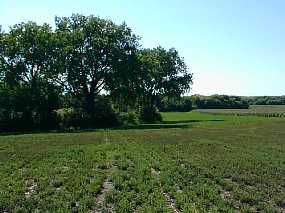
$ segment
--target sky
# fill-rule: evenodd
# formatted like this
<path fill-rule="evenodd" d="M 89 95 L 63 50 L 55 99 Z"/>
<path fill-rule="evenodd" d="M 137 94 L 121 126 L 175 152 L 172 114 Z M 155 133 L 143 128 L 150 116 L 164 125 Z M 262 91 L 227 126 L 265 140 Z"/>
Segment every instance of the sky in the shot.
<path fill-rule="evenodd" d="M 109 19 L 120 25 L 124 20 L 136 35 L 140 35 L 142 47 L 153 48 L 159 45 L 167 49 L 172 47 L 176 48 L 185 61 L 189 68 L 189 72 L 193 73 L 194 81 L 190 94 L 200 94 L 204 95 L 219 94 L 248 96 L 275 95 L 285 95 L 285 4 L 285 0 L 149 0 L 47 0 L 43 1 L 37 0 L 0 0 L 0 24 L 4 30 L 8 31 L 10 26 L 25 21 L 34 21 L 40 24 L 47 23 L 53 25 L 55 16 L 70 16 L 74 13 L 86 15 L 94 15 Z"/>

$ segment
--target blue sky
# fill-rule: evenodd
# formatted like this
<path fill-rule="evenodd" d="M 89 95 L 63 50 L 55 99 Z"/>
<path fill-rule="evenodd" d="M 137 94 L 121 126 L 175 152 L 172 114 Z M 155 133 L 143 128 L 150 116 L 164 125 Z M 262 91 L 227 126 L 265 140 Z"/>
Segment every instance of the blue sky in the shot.
<path fill-rule="evenodd" d="M 69 16 L 73 13 L 78 13 L 86 15 L 97 15 L 103 18 L 108 18 L 118 23 L 125 21 L 134 32 L 142 37 L 141 42 L 144 47 L 155 47 L 160 45 L 166 48 L 175 47 L 184 58 L 194 76 L 194 84 L 191 94 L 202 94 L 206 95 L 213 94 L 244 95 L 285 95 L 285 12 L 285 1 L 281 0 L 173 0 L 81 0 L 74 1 L 70 0 L 48 0 L 44 1 L 34 0 L 0 0 L 0 23 L 6 32 L 9 26 L 24 21 L 32 20 L 41 23 L 45 22 L 53 24 L 55 16 Z"/>

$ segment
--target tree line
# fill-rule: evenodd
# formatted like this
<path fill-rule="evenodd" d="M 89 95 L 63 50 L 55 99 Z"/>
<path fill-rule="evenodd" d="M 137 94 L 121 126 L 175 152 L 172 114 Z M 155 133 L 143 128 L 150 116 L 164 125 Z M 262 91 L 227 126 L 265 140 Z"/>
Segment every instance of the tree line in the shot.
<path fill-rule="evenodd" d="M 178 98 L 171 98 L 165 97 L 159 100 L 157 105 L 159 110 L 165 112 L 174 111 L 172 112 L 179 111 L 189 111 L 193 109 L 248 109 L 250 105 L 285 105 L 285 96 L 239 96 L 217 95 L 206 96 L 198 95 L 194 95 L 190 96 L 185 96 Z"/>
<path fill-rule="evenodd" d="M 167 50 L 161 47 L 150 49 L 142 48 L 139 36 L 135 35 L 125 23 L 119 25 L 109 20 L 93 16 L 85 16 L 76 14 L 69 17 L 55 17 L 55 30 L 48 24 L 40 25 L 34 22 L 29 22 L 17 24 L 11 27 L 9 31 L 5 32 L 0 29 L 0 130 L 5 131 L 68 128 L 90 128 L 115 126 L 127 123 L 148 122 L 154 122 L 161 119 L 157 107 L 162 99 L 179 99 L 181 95 L 190 90 L 192 82 L 192 75 L 189 71 L 183 59 L 174 48 Z"/>
<path fill-rule="evenodd" d="M 248 109 L 249 107 L 249 103 L 241 97 L 237 96 L 219 95 L 206 96 L 202 96 L 194 95 L 196 96 L 192 96 L 193 105 L 197 108 L 204 109 Z"/>
<path fill-rule="evenodd" d="M 176 111 L 185 112 L 190 111 L 193 109 L 248 109 L 249 107 L 249 102 L 242 97 L 237 96 L 219 95 L 206 96 L 198 95 L 194 95 L 190 96 L 183 96 L 179 98 L 173 98 L 165 97 L 161 99 L 158 103 L 158 108 L 160 111 L 167 112 L 171 111 L 175 112 Z"/>
<path fill-rule="evenodd" d="M 243 99 L 247 101 L 250 105 L 285 105 L 285 96 L 256 96 L 254 97 L 243 97 Z"/>

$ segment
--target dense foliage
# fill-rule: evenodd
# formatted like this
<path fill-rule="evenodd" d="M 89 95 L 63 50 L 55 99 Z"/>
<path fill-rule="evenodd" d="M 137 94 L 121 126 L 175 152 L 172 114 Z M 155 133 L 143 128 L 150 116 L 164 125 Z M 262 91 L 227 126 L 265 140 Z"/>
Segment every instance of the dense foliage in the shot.
<path fill-rule="evenodd" d="M 160 111 L 165 112 L 182 112 L 191 111 L 192 108 L 199 109 L 247 109 L 251 106 L 257 106 L 255 105 L 265 106 L 269 107 L 273 105 L 277 107 L 285 104 L 285 96 L 254 96 L 250 97 L 244 96 L 236 96 L 218 95 L 206 96 L 196 95 L 191 96 L 187 96 L 172 98 L 166 98 L 160 99 L 157 105 Z"/>
<path fill-rule="evenodd" d="M 194 106 L 201 109 L 247 109 L 249 106 L 248 102 L 244 100 L 240 97 L 236 96 L 218 95 L 215 95 L 211 96 L 193 96 L 192 98 Z"/>
<path fill-rule="evenodd" d="M 285 105 L 285 96 L 257 96 L 255 97 L 243 97 L 243 99 L 247 101 L 250 105 Z"/>
<path fill-rule="evenodd" d="M 192 110 L 192 97 L 189 97 L 185 96 L 187 97 L 173 98 L 165 98 L 161 100 L 160 101 L 158 105 L 160 111 L 163 112 L 187 112 Z"/>
<path fill-rule="evenodd" d="M 179 97 L 189 89 L 192 82 L 192 75 L 188 71 L 183 59 L 174 48 L 166 50 L 161 47 L 150 49 L 142 49 L 139 43 L 139 37 L 132 33 L 125 23 L 118 25 L 111 21 L 92 16 L 73 15 L 69 17 L 55 17 L 55 31 L 47 24 L 39 25 L 33 22 L 22 23 L 12 26 L 8 32 L 0 32 L 0 130 L 11 130 L 48 129 L 78 127 L 102 127 L 119 125 L 127 120 L 129 112 L 133 121 L 141 120 L 148 122 L 152 122 L 160 118 L 157 111 L 158 100 L 167 97 Z"/>
<path fill-rule="evenodd" d="M 192 96 L 185 96 L 177 98 L 165 98 L 160 100 L 158 106 L 160 111 L 167 112 L 185 112 L 190 111 L 194 108 L 203 109 L 247 109 L 249 106 L 248 101 L 245 100 L 240 97 L 236 96 L 219 95 L 207 96 L 194 95 Z"/>

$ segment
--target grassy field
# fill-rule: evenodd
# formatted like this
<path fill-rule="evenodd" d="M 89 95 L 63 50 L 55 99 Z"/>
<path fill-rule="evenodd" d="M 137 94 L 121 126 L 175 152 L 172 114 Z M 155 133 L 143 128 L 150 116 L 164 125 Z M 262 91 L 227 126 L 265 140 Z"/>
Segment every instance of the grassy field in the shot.
<path fill-rule="evenodd" d="M 250 109 L 201 109 L 195 110 L 202 113 L 216 114 L 235 115 L 245 116 L 250 115 L 268 117 L 285 117 L 285 105 L 252 105 L 248 108 Z"/>
<path fill-rule="evenodd" d="M 92 132 L 29 134 L 0 136 L 0 212 L 238 212 L 285 212 L 285 118 L 270 118 L 246 116 L 215 115 L 192 112 L 190 113 L 163 113 L 164 123 L 155 125 L 143 125 L 127 130 L 100 130 Z"/>

